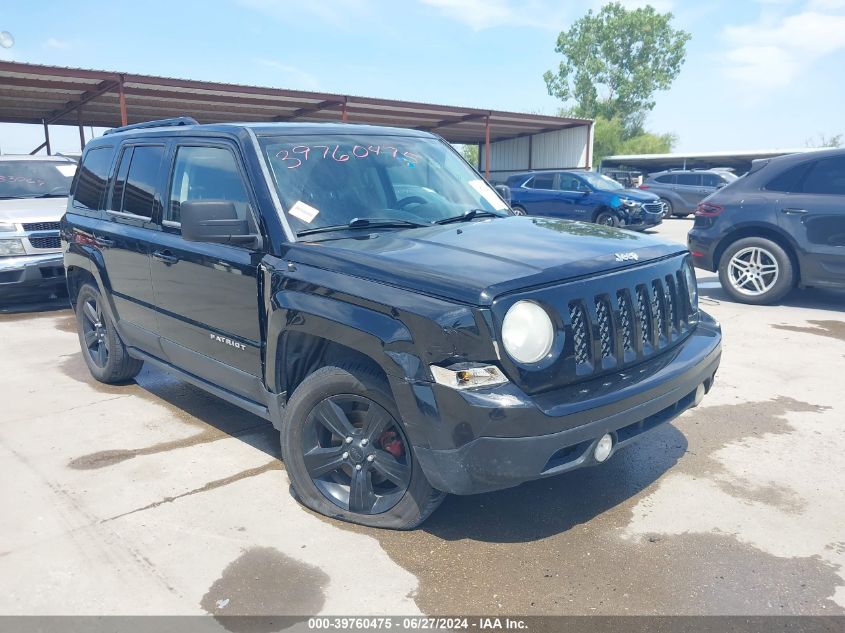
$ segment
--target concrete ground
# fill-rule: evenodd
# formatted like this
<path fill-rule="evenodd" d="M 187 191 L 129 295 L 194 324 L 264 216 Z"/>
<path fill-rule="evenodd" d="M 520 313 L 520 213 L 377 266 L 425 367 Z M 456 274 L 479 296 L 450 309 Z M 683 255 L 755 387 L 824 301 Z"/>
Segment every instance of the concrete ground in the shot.
<path fill-rule="evenodd" d="M 274 430 L 265 422 L 156 371 L 145 369 L 134 384 L 110 388 L 92 381 L 81 358 L 72 313 L 58 304 L 7 307 L 0 316 L 0 583 L 0 614 L 521 614 L 845 614 L 845 294 L 830 292 L 798 292 L 780 306 L 757 308 L 728 302 L 714 275 L 699 273 L 703 307 L 723 323 L 725 356 L 714 389 L 701 406 L 621 452 L 603 466 L 493 494 L 449 498 L 422 528 L 411 533 L 383 532 L 340 524 L 305 511 L 291 497 Z M 690 220 L 670 220 L 655 232 L 682 242 Z"/>

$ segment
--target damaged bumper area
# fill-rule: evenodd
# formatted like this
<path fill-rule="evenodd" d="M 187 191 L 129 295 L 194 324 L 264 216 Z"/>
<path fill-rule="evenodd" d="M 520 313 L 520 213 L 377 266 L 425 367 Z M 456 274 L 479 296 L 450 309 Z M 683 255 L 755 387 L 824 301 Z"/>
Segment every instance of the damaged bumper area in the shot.
<path fill-rule="evenodd" d="M 606 460 L 617 450 L 697 404 L 712 385 L 721 359 L 721 332 L 718 324 L 704 314 L 695 331 L 684 343 L 660 356 L 623 372 L 572 385 L 562 389 L 529 396 L 510 383 L 488 389 L 458 390 L 434 383 L 404 383 L 405 395 L 399 401 L 418 461 L 433 487 L 452 494 L 472 494 L 512 487 L 527 481 L 555 475 Z"/>

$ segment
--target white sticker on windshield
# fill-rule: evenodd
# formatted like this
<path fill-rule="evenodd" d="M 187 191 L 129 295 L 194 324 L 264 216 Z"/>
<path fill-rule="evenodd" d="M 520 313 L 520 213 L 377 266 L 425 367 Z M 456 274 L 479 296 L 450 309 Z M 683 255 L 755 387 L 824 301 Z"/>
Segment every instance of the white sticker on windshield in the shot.
<path fill-rule="evenodd" d="M 73 177 L 77 169 L 76 165 L 67 164 L 67 165 L 64 164 L 60 165 L 55 165 L 56 169 L 64 176 L 69 177 Z"/>
<path fill-rule="evenodd" d="M 301 201 L 297 201 L 289 210 L 289 214 L 305 222 L 310 224 L 319 213 L 319 210 Z"/>
<path fill-rule="evenodd" d="M 493 189 L 484 181 L 480 179 L 476 179 L 468 182 L 468 184 L 472 187 L 489 203 L 497 210 L 506 210 L 507 206 L 499 197 Z"/>

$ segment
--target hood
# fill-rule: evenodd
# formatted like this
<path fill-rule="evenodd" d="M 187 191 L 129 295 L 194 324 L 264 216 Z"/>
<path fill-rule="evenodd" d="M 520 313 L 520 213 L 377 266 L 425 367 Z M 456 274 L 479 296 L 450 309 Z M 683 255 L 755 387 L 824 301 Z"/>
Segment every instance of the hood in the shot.
<path fill-rule="evenodd" d="M 623 190 L 614 192 L 621 197 L 627 198 L 639 202 L 653 202 L 659 200 L 659 196 L 646 191 L 634 188 L 627 188 Z"/>
<path fill-rule="evenodd" d="M 0 199 L 0 222 L 20 223 L 25 222 L 48 222 L 59 221 L 65 212 L 67 205 L 67 197 L 60 198 L 32 198 L 10 199 Z"/>
<path fill-rule="evenodd" d="M 300 242 L 293 244 L 285 257 L 292 261 L 324 268 L 470 304 L 487 305 L 500 295 L 533 286 L 550 284 L 597 273 L 636 265 L 651 260 L 687 251 L 685 246 L 637 233 L 586 223 L 535 217 L 512 216 L 449 225 L 397 230 L 375 230 L 352 237 L 322 241 Z"/>

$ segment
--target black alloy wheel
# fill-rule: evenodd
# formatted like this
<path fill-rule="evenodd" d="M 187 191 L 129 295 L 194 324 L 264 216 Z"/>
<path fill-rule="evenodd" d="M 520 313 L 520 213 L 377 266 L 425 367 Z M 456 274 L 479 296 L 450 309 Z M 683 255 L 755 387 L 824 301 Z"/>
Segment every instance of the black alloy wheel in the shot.
<path fill-rule="evenodd" d="M 101 305 L 98 297 L 89 296 L 82 305 L 82 328 L 85 350 L 91 361 L 98 367 L 103 369 L 107 367 L 110 349 L 108 332 L 104 320 Z"/>
<path fill-rule="evenodd" d="M 350 512 L 367 515 L 384 513 L 396 505 L 406 493 L 410 485 L 412 468 L 408 442 L 403 431 L 387 410 L 374 401 L 357 394 L 338 394 L 327 397 L 314 407 L 306 419 L 302 434 L 302 451 L 305 467 L 313 483 L 326 498 L 339 507 Z"/>

